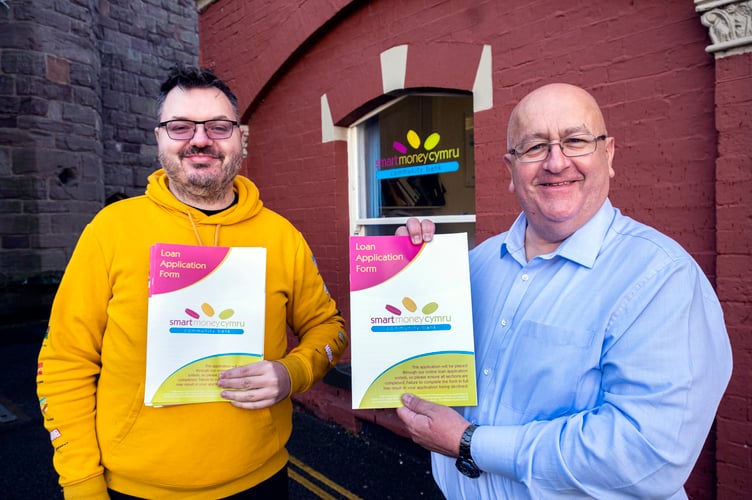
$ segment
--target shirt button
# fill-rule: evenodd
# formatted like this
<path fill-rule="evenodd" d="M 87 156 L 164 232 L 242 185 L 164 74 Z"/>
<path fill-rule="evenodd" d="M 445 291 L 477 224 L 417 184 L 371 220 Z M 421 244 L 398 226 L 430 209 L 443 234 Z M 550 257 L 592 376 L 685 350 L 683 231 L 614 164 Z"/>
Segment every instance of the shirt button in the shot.
<path fill-rule="evenodd" d="M 507 320 L 503 319 L 502 321 L 501 319 L 501 326 L 504 327 L 508 325 Z"/>
<path fill-rule="evenodd" d="M 488 374 L 489 376 L 490 370 L 487 368 L 483 370 L 483 374 L 487 376 Z"/>
<path fill-rule="evenodd" d="M 521 278 L 523 281 L 527 281 L 529 278 L 528 274 L 523 274 L 521 277 Z"/>

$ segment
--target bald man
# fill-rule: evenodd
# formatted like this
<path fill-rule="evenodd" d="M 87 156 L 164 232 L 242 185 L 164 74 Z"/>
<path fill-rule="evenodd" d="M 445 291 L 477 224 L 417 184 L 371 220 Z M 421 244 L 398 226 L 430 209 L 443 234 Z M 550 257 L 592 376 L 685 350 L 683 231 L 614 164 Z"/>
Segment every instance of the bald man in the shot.
<path fill-rule="evenodd" d="M 470 252 L 478 396 L 479 406 L 453 409 L 406 394 L 398 414 L 415 441 L 432 452 L 433 474 L 448 499 L 650 498 L 687 499 L 684 484 L 698 457 L 731 374 L 731 351 L 719 301 L 700 267 L 680 245 L 658 231 L 621 214 L 608 200 L 610 180 L 613 176 L 614 138 L 609 135 L 597 101 L 586 90 L 567 84 L 548 84 L 523 97 L 510 115 L 505 162 L 511 176 L 509 187 L 523 210 L 508 231 L 485 241 Z M 396 234 L 409 234 L 415 243 L 431 240 L 434 230 L 432 221 L 412 219 Z"/>

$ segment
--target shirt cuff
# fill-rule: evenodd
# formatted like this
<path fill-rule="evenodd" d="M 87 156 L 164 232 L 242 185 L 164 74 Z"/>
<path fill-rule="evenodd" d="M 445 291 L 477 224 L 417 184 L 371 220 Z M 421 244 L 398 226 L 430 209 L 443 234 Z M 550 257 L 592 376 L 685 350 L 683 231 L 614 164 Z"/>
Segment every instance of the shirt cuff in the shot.
<path fill-rule="evenodd" d="M 288 397 L 294 394 L 304 392 L 310 388 L 312 384 L 311 380 L 310 371 L 306 369 L 305 364 L 293 353 L 289 353 L 285 357 L 275 360 L 284 366 L 287 370 L 290 380 L 290 393 Z"/>
<path fill-rule="evenodd" d="M 476 430 L 471 441 L 471 456 L 480 469 L 485 472 L 493 474 L 499 474 L 513 479 L 517 479 L 515 456 L 516 458 L 516 445 L 522 426 L 485 426 L 481 425 Z"/>

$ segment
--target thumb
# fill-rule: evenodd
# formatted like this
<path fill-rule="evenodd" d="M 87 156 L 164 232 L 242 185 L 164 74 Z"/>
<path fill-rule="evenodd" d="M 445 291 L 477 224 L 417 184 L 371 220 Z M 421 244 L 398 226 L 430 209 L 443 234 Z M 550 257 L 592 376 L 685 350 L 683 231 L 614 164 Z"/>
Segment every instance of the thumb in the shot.
<path fill-rule="evenodd" d="M 402 394 L 402 401 L 405 407 L 416 413 L 425 414 L 430 407 L 430 403 L 413 394 L 409 393 Z"/>

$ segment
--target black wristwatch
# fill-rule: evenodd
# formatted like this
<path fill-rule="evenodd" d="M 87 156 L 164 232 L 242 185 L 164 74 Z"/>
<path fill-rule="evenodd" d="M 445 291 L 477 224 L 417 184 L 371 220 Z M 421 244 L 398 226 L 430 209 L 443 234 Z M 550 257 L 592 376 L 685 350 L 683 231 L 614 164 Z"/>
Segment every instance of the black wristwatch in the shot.
<path fill-rule="evenodd" d="M 461 438 L 458 457 L 455 464 L 457 469 L 464 475 L 470 478 L 478 478 L 482 472 L 475 463 L 471 455 L 471 442 L 472 436 L 478 425 L 471 424 L 464 432 Z"/>

